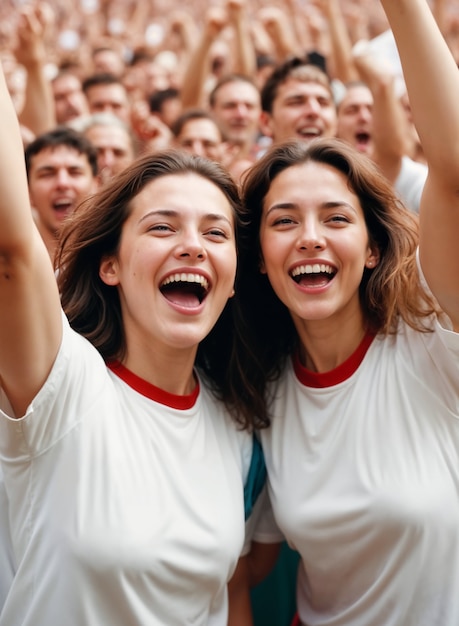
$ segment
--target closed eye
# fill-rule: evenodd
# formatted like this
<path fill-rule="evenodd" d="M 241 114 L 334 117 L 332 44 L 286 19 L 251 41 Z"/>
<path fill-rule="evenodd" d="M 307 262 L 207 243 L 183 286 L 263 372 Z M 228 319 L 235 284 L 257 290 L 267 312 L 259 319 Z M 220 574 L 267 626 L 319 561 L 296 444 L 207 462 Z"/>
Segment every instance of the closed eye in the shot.
<path fill-rule="evenodd" d="M 220 239 L 228 239 L 228 234 L 224 231 L 220 229 L 216 228 L 215 228 L 207 231 L 206 231 L 205 235 Z"/>
<path fill-rule="evenodd" d="M 329 218 L 329 222 L 336 223 L 348 223 L 350 222 L 349 218 L 343 215 L 335 215 Z"/>

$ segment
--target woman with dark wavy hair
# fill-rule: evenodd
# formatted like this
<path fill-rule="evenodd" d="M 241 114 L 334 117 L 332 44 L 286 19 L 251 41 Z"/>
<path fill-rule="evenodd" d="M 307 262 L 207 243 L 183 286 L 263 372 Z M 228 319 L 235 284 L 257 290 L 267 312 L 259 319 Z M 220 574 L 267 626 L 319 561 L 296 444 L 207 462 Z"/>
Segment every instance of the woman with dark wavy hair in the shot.
<path fill-rule="evenodd" d="M 374 164 L 337 139 L 317 140 L 307 145 L 290 143 L 273 147 L 249 172 L 243 191 L 246 210 L 239 300 L 250 340 L 240 353 L 266 425 L 260 435 L 267 465 L 269 493 L 279 530 L 301 557 L 297 589 L 298 623 L 304 626 L 457 626 L 459 622 L 459 355 L 459 73 L 425 0 L 382 0 L 399 48 L 413 112 L 429 167 L 419 219 L 404 208 Z"/>
<path fill-rule="evenodd" d="M 0 268 L 0 455 L 8 499 L 15 576 L 0 617 L 0 624 L 85 626 L 92 625 L 251 625 L 246 578 L 246 553 L 244 492 L 253 450 L 251 402 L 233 395 L 225 376 L 233 341 L 232 298 L 236 277 L 240 200 L 233 179 L 215 163 L 170 150 L 140 158 L 75 212 L 65 226 L 57 259 L 58 283 L 31 215 L 18 123 L 1 74 L 0 83 Z M 231 611 L 229 617 L 227 584 L 230 580 Z"/>

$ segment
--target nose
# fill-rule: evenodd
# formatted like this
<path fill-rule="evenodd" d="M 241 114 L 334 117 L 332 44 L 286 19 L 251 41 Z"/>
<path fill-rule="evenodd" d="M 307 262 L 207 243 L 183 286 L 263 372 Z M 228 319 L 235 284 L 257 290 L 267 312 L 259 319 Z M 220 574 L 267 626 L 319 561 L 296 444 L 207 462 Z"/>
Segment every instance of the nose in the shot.
<path fill-rule="evenodd" d="M 248 108 L 246 104 L 244 103 L 238 103 L 235 108 L 235 109 L 237 116 L 241 117 L 245 117 L 247 114 Z"/>
<path fill-rule="evenodd" d="M 109 167 L 112 166 L 115 160 L 115 155 L 113 150 L 105 149 L 99 151 L 98 156 L 99 163 L 101 168 L 105 167 Z"/>
<path fill-rule="evenodd" d="M 199 140 L 194 140 L 191 145 L 191 150 L 192 154 L 199 156 L 206 156 L 206 150 L 205 150 L 203 142 Z"/>
<path fill-rule="evenodd" d="M 68 172 L 65 168 L 61 168 L 57 171 L 56 176 L 56 183 L 58 187 L 66 187 L 68 186 L 70 181 L 70 177 Z"/>
<path fill-rule="evenodd" d="M 207 256 L 206 250 L 203 244 L 199 233 L 194 230 L 188 230 L 184 232 L 176 249 L 176 253 L 177 257 L 183 259 L 187 258 L 191 260 L 200 261 L 204 260 Z"/>
<path fill-rule="evenodd" d="M 317 117 L 320 113 L 321 112 L 321 108 L 320 104 L 316 98 L 308 98 L 308 99 L 305 104 L 304 108 L 306 115 L 311 116 Z"/>
<path fill-rule="evenodd" d="M 325 246 L 325 241 L 319 225 L 315 220 L 311 219 L 304 223 L 298 238 L 297 246 L 299 250 L 305 250 L 309 251 L 316 250 L 322 250 Z"/>
<path fill-rule="evenodd" d="M 359 118 L 364 121 L 368 122 L 372 119 L 372 115 L 371 110 L 367 107 L 361 107 L 359 110 Z"/>

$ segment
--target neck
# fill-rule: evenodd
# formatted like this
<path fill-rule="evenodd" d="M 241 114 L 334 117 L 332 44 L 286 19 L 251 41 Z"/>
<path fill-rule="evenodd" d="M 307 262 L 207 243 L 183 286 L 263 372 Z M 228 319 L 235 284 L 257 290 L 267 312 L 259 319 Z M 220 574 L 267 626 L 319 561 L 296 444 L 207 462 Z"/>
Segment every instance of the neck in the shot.
<path fill-rule="evenodd" d="M 350 325 L 343 324 L 337 325 L 330 331 L 330 325 L 322 322 L 314 323 L 301 321 L 295 322 L 300 342 L 299 354 L 302 365 L 311 371 L 321 373 L 331 371 L 347 360 L 357 349 L 367 332 L 363 319 L 357 325 L 354 319 Z"/>
<path fill-rule="evenodd" d="M 54 264 L 54 260 L 57 248 L 58 240 L 58 233 L 50 231 L 46 228 L 38 217 L 36 217 L 35 222 L 38 230 L 46 247 L 52 263 Z"/>
<path fill-rule="evenodd" d="M 157 350 L 146 353 L 130 349 L 121 363 L 134 374 L 151 384 L 171 394 L 178 395 L 188 395 L 192 393 L 196 386 L 197 382 L 194 372 L 194 366 L 196 350 L 191 351 L 187 350 L 178 352 L 174 351 L 169 353 Z"/>

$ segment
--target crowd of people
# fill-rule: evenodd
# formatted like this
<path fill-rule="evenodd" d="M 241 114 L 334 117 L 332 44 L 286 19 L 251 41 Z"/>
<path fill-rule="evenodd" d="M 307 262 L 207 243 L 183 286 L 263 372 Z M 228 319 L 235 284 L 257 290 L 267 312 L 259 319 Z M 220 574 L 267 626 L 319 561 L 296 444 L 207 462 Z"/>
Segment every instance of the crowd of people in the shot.
<path fill-rule="evenodd" d="M 459 261 L 456 245 L 459 209 L 459 12 L 453 0 L 287 0 L 268 4 L 247 0 L 225 0 L 217 6 L 189 2 L 172 11 L 169 3 L 119 0 L 66 0 L 19 2 L 8 0 L 0 8 L 0 626 L 13 626 L 86 625 L 211 626 L 456 626 L 459 622 Z"/>

